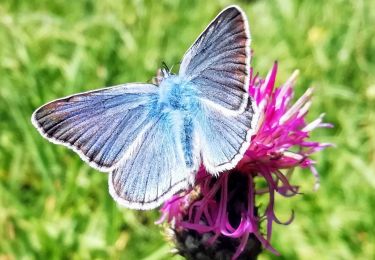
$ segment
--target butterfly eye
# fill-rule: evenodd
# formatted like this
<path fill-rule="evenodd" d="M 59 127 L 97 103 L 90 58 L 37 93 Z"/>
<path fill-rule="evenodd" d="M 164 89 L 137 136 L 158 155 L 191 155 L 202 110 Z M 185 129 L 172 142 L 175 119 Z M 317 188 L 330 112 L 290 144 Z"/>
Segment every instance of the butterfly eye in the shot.
<path fill-rule="evenodd" d="M 163 79 L 163 76 L 162 69 L 159 68 L 156 73 L 156 76 L 152 78 L 152 83 L 155 85 L 159 86 L 161 83 Z"/>

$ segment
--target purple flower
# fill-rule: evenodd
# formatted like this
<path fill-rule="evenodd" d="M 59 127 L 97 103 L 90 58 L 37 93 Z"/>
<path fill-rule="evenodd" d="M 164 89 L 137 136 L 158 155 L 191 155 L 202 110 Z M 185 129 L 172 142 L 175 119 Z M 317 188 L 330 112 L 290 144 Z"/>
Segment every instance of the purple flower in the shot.
<path fill-rule="evenodd" d="M 305 119 L 311 105 L 311 100 L 313 89 L 309 88 L 292 106 L 291 103 L 294 92 L 293 88 L 298 72 L 293 73 L 286 83 L 276 89 L 275 82 L 278 66 L 276 62 L 265 79 L 260 78 L 250 70 L 249 94 L 255 99 L 260 111 L 260 117 L 257 130 L 243 158 L 234 169 L 220 174 L 219 177 L 212 176 L 202 167 L 197 174 L 195 187 L 190 190 L 175 195 L 162 206 L 162 215 L 158 223 L 166 222 L 170 224 L 175 234 L 176 239 L 186 239 L 188 233 L 194 233 L 194 238 L 199 239 L 192 249 L 203 251 L 217 248 L 212 252 L 206 254 L 218 254 L 221 248 L 225 248 L 224 243 L 228 243 L 228 239 L 233 240 L 234 248 L 233 252 L 226 250 L 226 255 L 231 254 L 232 259 L 236 259 L 243 255 L 248 255 L 257 248 L 256 241 L 259 245 L 258 252 L 260 252 L 260 245 L 274 253 L 279 254 L 270 244 L 273 223 L 288 224 L 293 220 L 293 214 L 287 222 L 282 223 L 276 216 L 274 210 L 275 192 L 287 198 L 298 193 L 298 186 L 290 185 L 289 176 L 296 167 L 308 168 L 316 178 L 315 188 L 318 188 L 319 182 L 318 174 L 314 166 L 315 162 L 309 156 L 325 148 L 331 144 L 309 141 L 309 133 L 316 128 L 333 126 L 323 122 L 323 114 L 308 124 Z M 256 199 L 268 193 L 268 202 L 261 212 Z M 177 247 L 181 254 L 187 255 L 186 242 L 175 241 L 181 245 Z M 220 242 L 220 249 L 216 246 Z M 260 182 L 264 185 L 255 185 Z"/>

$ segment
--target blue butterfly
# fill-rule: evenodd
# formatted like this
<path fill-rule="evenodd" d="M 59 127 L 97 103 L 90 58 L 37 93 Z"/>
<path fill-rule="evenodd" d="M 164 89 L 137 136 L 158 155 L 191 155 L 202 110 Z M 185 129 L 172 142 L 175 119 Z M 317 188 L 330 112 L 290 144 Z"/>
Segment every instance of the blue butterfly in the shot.
<path fill-rule="evenodd" d="M 177 192 L 194 184 L 195 175 L 202 163 L 210 174 L 216 175 L 223 171 L 234 168 L 245 152 L 257 122 L 258 115 L 254 100 L 249 97 L 247 90 L 250 55 L 250 36 L 246 16 L 239 7 L 231 6 L 221 12 L 209 25 L 184 55 L 177 76 L 165 68 L 161 69 L 162 75 L 155 84 L 139 83 L 131 83 L 78 94 L 53 101 L 37 109 L 32 116 L 32 122 L 42 135 L 53 143 L 64 145 L 76 152 L 84 161 L 97 170 L 109 173 L 109 192 L 118 203 L 126 207 L 138 209 L 151 209 L 158 206 Z"/>

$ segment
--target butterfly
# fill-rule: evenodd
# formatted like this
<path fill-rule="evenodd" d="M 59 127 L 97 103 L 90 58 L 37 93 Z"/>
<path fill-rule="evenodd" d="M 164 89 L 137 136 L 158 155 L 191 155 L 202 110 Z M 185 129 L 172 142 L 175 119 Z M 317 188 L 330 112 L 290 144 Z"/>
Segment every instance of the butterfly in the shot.
<path fill-rule="evenodd" d="M 173 74 L 168 68 L 162 68 L 159 77 L 154 83 L 129 83 L 82 93 L 55 100 L 40 107 L 32 114 L 32 122 L 42 136 L 54 143 L 66 146 L 78 154 L 84 161 L 97 170 L 109 173 L 109 192 L 120 205 L 136 209 L 151 209 L 157 207 L 177 192 L 187 189 L 193 185 L 196 174 L 202 163 L 210 174 L 217 175 L 226 170 L 234 168 L 244 154 L 257 123 L 258 114 L 256 104 L 247 91 L 250 56 L 250 35 L 246 16 L 238 6 L 229 6 L 220 13 L 208 26 L 184 55 L 180 65 L 178 74 Z"/>

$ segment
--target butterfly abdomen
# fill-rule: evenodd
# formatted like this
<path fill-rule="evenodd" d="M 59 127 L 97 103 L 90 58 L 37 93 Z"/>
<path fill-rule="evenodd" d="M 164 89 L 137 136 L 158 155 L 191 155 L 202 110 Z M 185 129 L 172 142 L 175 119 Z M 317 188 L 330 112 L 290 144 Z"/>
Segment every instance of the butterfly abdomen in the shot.
<path fill-rule="evenodd" d="M 193 142 L 193 135 L 194 127 L 192 118 L 188 115 L 186 115 L 183 120 L 183 130 L 181 134 L 181 141 L 184 154 L 185 163 L 188 168 L 193 168 L 194 164 L 193 151 L 194 151 Z"/>

